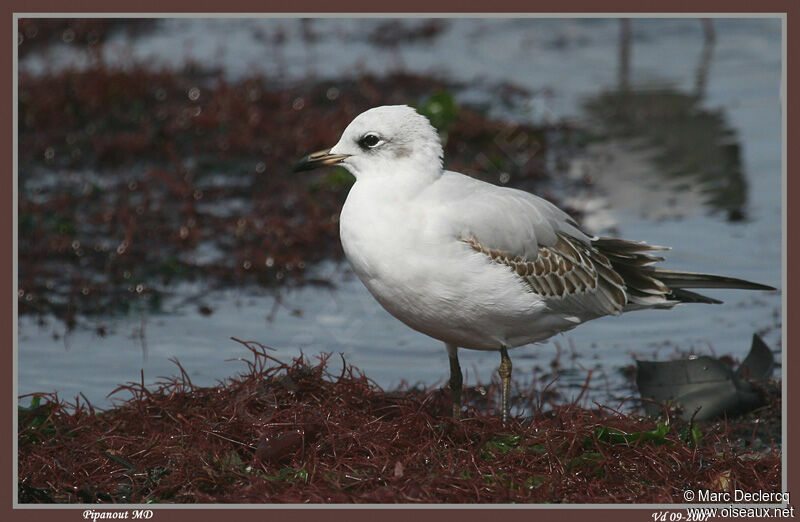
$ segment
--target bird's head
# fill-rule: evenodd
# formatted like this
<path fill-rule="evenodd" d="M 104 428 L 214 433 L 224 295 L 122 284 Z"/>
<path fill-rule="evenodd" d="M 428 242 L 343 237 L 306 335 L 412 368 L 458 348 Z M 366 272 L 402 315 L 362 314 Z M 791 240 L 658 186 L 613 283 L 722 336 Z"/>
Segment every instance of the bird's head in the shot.
<path fill-rule="evenodd" d="M 405 169 L 425 170 L 436 169 L 441 172 L 443 151 L 439 137 L 435 129 L 425 117 L 419 114 L 411 107 L 403 105 L 377 107 L 366 111 L 357 116 L 347 127 L 338 142 L 332 148 L 310 154 L 302 159 L 294 168 L 295 171 L 309 170 L 320 166 L 339 164 L 348 169 L 357 179 L 362 176 L 392 175 Z"/>

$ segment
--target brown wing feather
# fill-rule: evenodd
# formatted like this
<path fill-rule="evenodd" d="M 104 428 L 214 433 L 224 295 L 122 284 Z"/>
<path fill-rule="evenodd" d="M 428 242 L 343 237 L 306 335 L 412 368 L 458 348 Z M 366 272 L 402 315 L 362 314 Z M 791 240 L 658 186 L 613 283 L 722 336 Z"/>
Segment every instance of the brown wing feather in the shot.
<path fill-rule="evenodd" d="M 729 277 L 664 269 L 651 266 L 665 259 L 649 252 L 668 249 L 635 241 L 612 238 L 596 238 L 588 245 L 567 235 L 559 234 L 555 245 L 539 246 L 535 260 L 484 247 L 474 238 L 463 240 L 475 250 L 489 257 L 494 262 L 511 267 L 537 295 L 557 301 L 584 295 L 594 296 L 594 302 L 583 300 L 581 305 L 600 314 L 619 314 L 626 308 L 668 307 L 680 302 L 720 303 L 720 301 L 689 291 L 684 288 L 735 288 L 757 290 L 775 290 L 771 287 Z"/>
<path fill-rule="evenodd" d="M 537 258 L 533 260 L 484 247 L 474 238 L 463 240 L 476 251 L 490 257 L 493 262 L 509 266 L 521 277 L 534 293 L 546 298 L 563 299 L 574 296 L 590 294 L 596 297 L 597 304 L 603 313 L 618 314 L 623 310 L 627 303 L 624 280 L 614 269 L 610 260 L 597 250 L 565 235 L 560 235 L 554 245 L 538 247 Z"/>

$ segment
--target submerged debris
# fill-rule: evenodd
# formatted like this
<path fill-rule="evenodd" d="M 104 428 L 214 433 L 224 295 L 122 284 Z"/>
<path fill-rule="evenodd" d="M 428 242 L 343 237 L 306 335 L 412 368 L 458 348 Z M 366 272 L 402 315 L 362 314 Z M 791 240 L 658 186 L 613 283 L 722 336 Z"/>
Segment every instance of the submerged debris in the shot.
<path fill-rule="evenodd" d="M 671 402 L 681 407 L 683 420 L 708 420 L 723 417 L 740 415 L 760 407 L 769 401 L 769 392 L 756 383 L 770 379 L 774 365 L 773 354 L 758 335 L 754 334 L 750 352 L 736 372 L 720 359 L 704 356 L 680 360 L 659 362 L 637 361 L 637 371 L 636 382 L 642 397 L 653 401 L 644 403 L 649 414 L 657 415 L 663 407 L 660 403 Z"/>

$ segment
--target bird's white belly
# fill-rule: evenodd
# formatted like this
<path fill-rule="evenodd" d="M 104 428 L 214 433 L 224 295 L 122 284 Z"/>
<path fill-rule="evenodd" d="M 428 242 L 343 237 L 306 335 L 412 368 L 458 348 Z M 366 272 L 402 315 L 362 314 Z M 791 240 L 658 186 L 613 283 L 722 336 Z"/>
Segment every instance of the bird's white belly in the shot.
<path fill-rule="evenodd" d="M 531 292 L 510 268 L 496 264 L 454 237 L 439 237 L 425 232 L 424 216 L 410 211 L 397 213 L 374 211 L 370 216 L 372 227 L 354 226 L 362 212 L 354 212 L 349 197 L 340 220 L 341 241 L 346 255 L 356 273 L 377 301 L 390 313 L 412 328 L 437 339 L 471 349 L 498 350 L 502 344 L 513 347 L 545 339 L 578 324 L 550 310 L 540 296 Z"/>

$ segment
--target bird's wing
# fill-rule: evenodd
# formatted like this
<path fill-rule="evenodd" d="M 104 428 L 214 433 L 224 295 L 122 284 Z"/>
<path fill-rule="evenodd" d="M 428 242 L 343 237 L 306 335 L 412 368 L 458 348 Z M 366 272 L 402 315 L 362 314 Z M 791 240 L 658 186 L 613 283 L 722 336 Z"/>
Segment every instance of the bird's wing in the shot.
<path fill-rule="evenodd" d="M 567 214 L 546 200 L 524 191 L 488 184 L 453 173 L 445 173 L 439 190 L 448 193 L 442 210 L 452 224 L 452 233 L 477 253 L 487 256 L 493 262 L 508 266 L 527 284 L 531 291 L 544 297 L 557 306 L 559 301 L 569 302 L 571 309 L 578 303 L 587 311 L 601 315 L 621 313 L 627 302 L 624 279 L 614 270 L 609 259 L 592 246 L 593 238 L 581 230 L 578 224 Z"/>
<path fill-rule="evenodd" d="M 551 247 L 557 244 L 559 235 L 565 235 L 580 243 L 588 245 L 593 238 L 581 230 L 576 221 L 565 212 L 546 200 L 525 191 L 493 185 L 454 172 L 446 172 L 437 184 L 436 200 L 443 203 L 442 208 L 449 221 L 463 230 L 456 230 L 464 235 L 471 234 L 486 247 L 520 255 L 533 261 L 537 258 L 539 246 Z"/>

